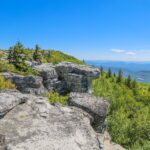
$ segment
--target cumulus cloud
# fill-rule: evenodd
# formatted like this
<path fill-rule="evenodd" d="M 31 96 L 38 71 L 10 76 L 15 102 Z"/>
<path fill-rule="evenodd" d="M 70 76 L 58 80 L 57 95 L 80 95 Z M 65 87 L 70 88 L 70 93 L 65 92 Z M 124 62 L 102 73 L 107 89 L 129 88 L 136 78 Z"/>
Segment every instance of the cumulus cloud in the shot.
<path fill-rule="evenodd" d="M 125 51 L 126 50 L 118 49 L 111 49 L 112 52 L 119 53 L 124 53 Z"/>

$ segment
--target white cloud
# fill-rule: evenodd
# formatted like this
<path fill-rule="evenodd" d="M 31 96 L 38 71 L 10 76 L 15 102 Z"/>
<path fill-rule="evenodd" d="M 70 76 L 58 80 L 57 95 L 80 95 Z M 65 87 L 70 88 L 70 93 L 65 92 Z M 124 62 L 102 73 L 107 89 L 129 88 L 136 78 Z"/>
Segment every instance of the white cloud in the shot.
<path fill-rule="evenodd" d="M 119 53 L 127 55 L 136 55 L 136 52 L 135 51 L 131 51 L 120 49 L 111 49 L 111 51 L 115 53 Z"/>
<path fill-rule="evenodd" d="M 129 55 L 136 55 L 136 53 L 132 51 L 128 51 L 130 52 L 127 52 L 124 54 Z"/>
<path fill-rule="evenodd" d="M 118 49 L 111 49 L 112 52 L 119 53 L 124 53 L 125 51 L 126 50 Z"/>

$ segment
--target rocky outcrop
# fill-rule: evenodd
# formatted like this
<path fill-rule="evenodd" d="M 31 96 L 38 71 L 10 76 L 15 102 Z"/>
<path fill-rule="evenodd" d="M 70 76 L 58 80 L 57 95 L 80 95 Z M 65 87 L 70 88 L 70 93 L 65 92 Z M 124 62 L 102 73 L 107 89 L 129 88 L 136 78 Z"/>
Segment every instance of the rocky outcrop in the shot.
<path fill-rule="evenodd" d="M 36 66 L 35 65 L 35 69 L 40 73 L 40 75 L 43 79 L 43 84 L 49 92 L 50 91 L 55 91 L 60 93 L 61 94 L 65 93 L 66 87 L 64 82 L 59 80 L 59 78 L 54 66 L 55 65 L 49 64 L 44 64 Z"/>
<path fill-rule="evenodd" d="M 105 121 L 107 110 L 109 105 L 107 101 L 101 98 L 97 98 L 88 93 L 90 85 L 92 79 L 99 77 L 99 70 L 88 66 L 82 65 L 77 65 L 70 63 L 61 63 L 55 66 L 50 64 L 46 64 L 35 66 L 35 69 L 39 71 L 39 76 L 22 76 L 11 73 L 3 73 L 5 78 L 13 81 L 19 91 L 16 90 L 0 91 L 0 150 L 124 150 L 121 146 L 111 142 L 110 134 L 102 133 L 106 126 Z M 47 97 L 37 96 L 52 90 L 63 94 L 71 90 L 69 102 L 69 106 L 62 106 L 58 104 L 52 105 L 49 103 Z M 22 93 L 18 92 L 21 91 Z"/>
<path fill-rule="evenodd" d="M 25 76 L 17 75 L 13 73 L 3 73 L 3 76 L 7 79 L 8 79 L 12 80 L 15 85 L 16 85 L 17 89 L 24 93 L 29 93 L 38 95 L 46 93 L 48 91 L 55 91 L 61 94 L 65 94 L 69 92 L 81 92 L 81 93 L 90 91 L 90 86 L 92 79 L 98 78 L 100 74 L 100 73 L 99 69 L 84 65 L 79 65 L 71 63 L 65 62 L 61 63 L 57 64 L 59 65 L 45 64 L 34 66 L 34 70 L 35 69 L 39 72 L 39 76 Z"/>
<path fill-rule="evenodd" d="M 67 88 L 69 91 L 74 92 L 88 92 L 90 87 L 91 81 L 94 79 L 99 77 L 100 73 L 99 69 L 91 67 L 92 66 L 83 65 L 79 65 L 67 62 L 62 62 L 62 63 L 57 64 L 55 68 L 57 72 L 60 79 L 66 82 Z"/>
<path fill-rule="evenodd" d="M 34 68 L 40 72 L 40 75 L 43 79 L 43 83 L 46 88 L 50 91 L 53 90 L 58 92 L 62 94 L 64 93 L 71 92 L 88 92 L 90 87 L 91 81 L 96 78 L 98 78 L 100 74 L 99 69 L 94 68 L 86 65 L 79 65 L 67 62 L 63 62 L 56 65 L 48 64 L 44 64 L 36 66 Z"/>
<path fill-rule="evenodd" d="M 31 95 L 23 94 L 16 92 L 11 93 L 11 92 L 6 93 L 0 92 L 0 101 L 6 101 L 6 103 L 13 104 L 13 110 L 10 106 L 5 110 L 9 110 L 5 115 L 0 121 L 0 139 L 2 139 L 0 143 L 0 148 L 10 150 L 101 150 L 101 144 L 99 139 L 99 135 L 94 131 L 90 124 L 93 119 L 89 114 L 76 107 L 60 106 L 59 105 L 55 106 L 50 105 L 46 97 L 39 97 Z M 24 99 L 23 103 L 19 103 Z"/>
<path fill-rule="evenodd" d="M 107 101 L 101 98 L 97 98 L 88 93 L 71 93 L 70 96 L 69 104 L 72 106 L 75 106 L 82 109 L 87 112 L 92 116 L 94 120 L 93 119 L 93 124 L 92 124 L 94 128 L 97 132 L 102 132 L 104 131 L 106 127 L 105 120 L 107 113 L 108 107 L 109 105 Z"/>
<path fill-rule="evenodd" d="M 46 93 L 48 91 L 44 88 L 43 83 L 43 79 L 41 77 L 37 76 L 25 76 L 17 75 L 13 73 L 3 73 L 3 76 L 7 79 L 12 80 L 12 81 L 16 86 L 17 89 L 23 93 L 27 93 L 39 95 Z"/>

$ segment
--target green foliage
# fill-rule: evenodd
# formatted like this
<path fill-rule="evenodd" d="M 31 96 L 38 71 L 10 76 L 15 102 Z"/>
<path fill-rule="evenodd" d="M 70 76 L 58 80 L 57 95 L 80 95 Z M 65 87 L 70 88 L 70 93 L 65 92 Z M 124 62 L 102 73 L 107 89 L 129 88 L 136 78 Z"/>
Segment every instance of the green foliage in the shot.
<path fill-rule="evenodd" d="M 16 72 L 16 69 L 14 65 L 12 64 L 10 64 L 6 61 L 0 61 L 0 72 Z"/>
<path fill-rule="evenodd" d="M 110 69 L 109 67 L 106 77 L 110 78 L 112 75 L 111 67 Z"/>
<path fill-rule="evenodd" d="M 27 71 L 28 67 L 28 65 L 24 62 L 27 60 L 26 51 L 24 49 L 23 45 L 19 42 L 17 43 L 16 44 L 16 45 L 12 47 L 10 47 L 8 58 L 10 64 L 13 64 L 18 70 L 23 71 Z"/>
<path fill-rule="evenodd" d="M 42 56 L 40 52 L 41 48 L 37 45 L 35 45 L 35 50 L 33 54 L 33 59 L 36 61 L 41 61 L 42 57 Z"/>
<path fill-rule="evenodd" d="M 107 73 L 104 72 L 102 77 L 94 81 L 93 82 L 93 91 L 94 95 L 104 97 L 111 103 L 110 108 L 108 116 L 108 130 L 112 137 L 113 141 L 122 145 L 128 149 L 134 150 L 137 149 L 144 147 L 144 150 L 148 150 L 149 146 L 150 143 L 145 141 L 150 141 L 150 93 L 148 90 L 149 86 L 145 84 L 140 84 L 133 80 L 130 81 L 130 78 L 126 79 L 123 77 L 121 71 L 116 78 L 114 75 L 109 78 L 108 79 Z M 130 86 L 129 88 L 129 84 L 130 82 Z"/>
<path fill-rule="evenodd" d="M 56 64 L 60 62 L 64 62 L 64 61 L 68 62 L 72 62 L 78 64 L 84 64 L 84 62 L 79 60 L 74 57 L 63 53 L 59 51 L 57 51 L 51 50 L 51 63 Z"/>
<path fill-rule="evenodd" d="M 29 75 L 38 75 L 38 72 L 30 67 L 27 68 L 26 71 L 21 71 L 17 69 L 14 65 L 9 63 L 6 61 L 0 61 L 0 72 L 9 72 L 16 73 L 22 75 L 26 75 L 24 76 Z"/>
<path fill-rule="evenodd" d="M 19 72 L 22 74 L 35 74 L 35 70 L 34 70 L 30 67 L 29 66 L 26 62 L 27 61 L 36 61 L 40 63 L 48 63 L 57 64 L 57 63 L 66 61 L 67 62 L 72 62 L 78 64 L 85 64 L 85 62 L 77 59 L 74 57 L 63 53 L 59 51 L 51 50 L 45 50 L 41 49 L 37 44 L 34 49 L 25 48 L 20 42 L 17 42 L 14 46 L 10 47 L 11 48 L 7 51 L 8 50 L 2 51 L 0 51 L 0 57 L 7 57 L 7 59 L 10 65 L 9 66 L 7 62 L 7 66 L 12 68 L 13 72 Z M 8 70 L 6 66 L 5 65 L 4 69 L 0 69 L 3 70 Z"/>
<path fill-rule="evenodd" d="M 62 96 L 60 95 L 56 92 L 49 92 L 48 95 L 49 102 L 53 104 L 56 103 L 62 103 L 60 104 L 66 105 L 68 102 L 68 98 L 69 100 L 68 96 Z"/>
<path fill-rule="evenodd" d="M 7 80 L 6 81 L 2 75 L 0 75 L 0 90 L 5 89 L 11 89 L 15 88 L 15 85 L 10 82 L 12 81 Z"/>
<path fill-rule="evenodd" d="M 118 83 L 122 82 L 123 74 L 122 70 L 119 70 L 117 80 L 117 82 L 120 82 Z"/>
<path fill-rule="evenodd" d="M 131 87 L 131 80 L 132 80 L 130 75 L 129 74 L 126 80 L 126 84 L 130 89 Z"/>

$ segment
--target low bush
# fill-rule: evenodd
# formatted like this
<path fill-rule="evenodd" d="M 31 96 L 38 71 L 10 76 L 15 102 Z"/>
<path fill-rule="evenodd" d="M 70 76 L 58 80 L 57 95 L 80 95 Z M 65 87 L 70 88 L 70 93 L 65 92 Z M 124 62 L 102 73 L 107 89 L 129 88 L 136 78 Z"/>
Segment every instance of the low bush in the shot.
<path fill-rule="evenodd" d="M 133 80 L 126 79 L 124 77 L 120 77 L 112 75 L 110 77 L 104 72 L 102 72 L 100 78 L 93 81 L 93 92 L 96 96 L 105 97 L 111 103 L 109 113 L 107 118 L 108 124 L 108 130 L 111 136 L 113 141 L 124 146 L 126 148 L 132 150 L 149 150 L 150 148 L 150 142 L 146 142 L 150 140 L 150 98 L 149 85 L 138 83 Z M 118 78 L 122 78 L 119 81 Z M 132 83 L 128 84 L 126 84 L 130 82 Z"/>
<path fill-rule="evenodd" d="M 0 90 L 7 89 L 11 89 L 15 88 L 15 87 L 14 83 L 13 85 L 11 81 L 7 80 L 6 81 L 2 75 L 0 75 Z"/>
<path fill-rule="evenodd" d="M 64 105 L 67 105 L 69 97 L 68 99 L 68 96 L 62 96 L 60 95 L 56 92 L 49 92 L 48 95 L 49 102 L 53 104 L 56 103 L 60 103 Z"/>

